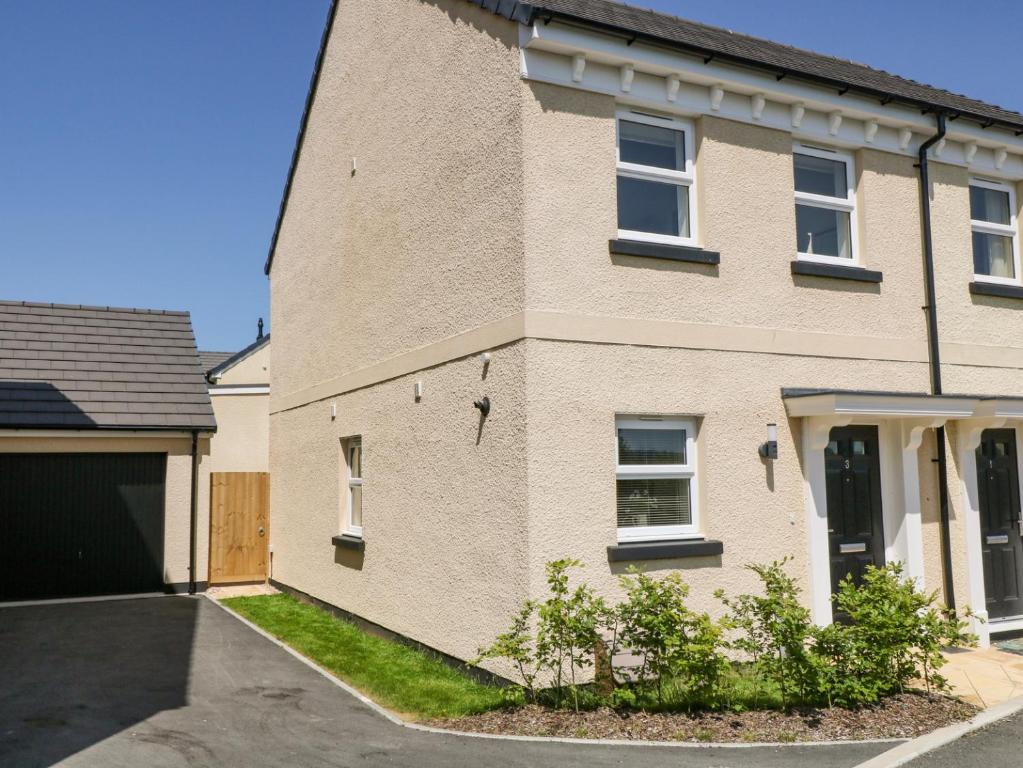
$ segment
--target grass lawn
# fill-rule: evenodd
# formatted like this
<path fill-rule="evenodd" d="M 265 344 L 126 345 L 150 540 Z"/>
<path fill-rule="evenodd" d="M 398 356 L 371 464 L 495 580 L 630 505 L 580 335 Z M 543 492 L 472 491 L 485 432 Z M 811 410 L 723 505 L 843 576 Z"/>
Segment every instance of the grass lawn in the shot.
<path fill-rule="evenodd" d="M 404 645 L 367 634 L 351 623 L 339 619 L 316 607 L 301 603 L 287 594 L 226 598 L 221 602 L 387 708 L 417 718 L 454 717 L 496 709 L 505 703 L 499 688 L 479 683 L 437 659 Z"/>

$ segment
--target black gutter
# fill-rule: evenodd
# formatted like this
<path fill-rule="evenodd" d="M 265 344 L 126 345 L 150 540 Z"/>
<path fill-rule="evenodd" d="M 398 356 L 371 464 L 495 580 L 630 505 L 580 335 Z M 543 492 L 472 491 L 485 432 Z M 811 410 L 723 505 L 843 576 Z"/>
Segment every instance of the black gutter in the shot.
<path fill-rule="evenodd" d="M 926 300 L 930 377 L 932 395 L 942 395 L 942 386 L 939 337 L 938 327 L 931 215 L 928 149 L 946 136 L 946 116 L 943 111 L 936 114 L 937 133 L 921 145 L 918 152 L 918 165 L 920 185 Z M 946 604 L 949 609 L 955 609 L 955 602 L 950 534 L 950 520 L 945 427 L 941 426 L 936 429 L 936 445 L 938 473 L 940 518 L 942 533 L 942 550 L 943 582 Z"/>
<path fill-rule="evenodd" d="M 556 20 L 572 25 L 597 30 L 616 37 L 621 37 L 632 43 L 637 41 L 663 48 L 686 51 L 701 57 L 706 61 L 718 60 L 765 72 L 777 77 L 780 68 L 758 60 L 734 54 L 726 53 L 699 45 L 643 33 L 623 27 L 549 9 L 537 4 L 518 3 L 515 11 L 509 17 L 531 27 L 538 19 L 547 25 Z M 808 72 L 798 72 L 787 68 L 784 73 L 786 79 L 796 79 L 840 90 L 842 94 L 852 92 L 880 100 L 885 104 L 896 102 L 919 109 L 925 113 L 951 111 L 952 107 L 853 84 L 842 80 Z M 983 115 L 955 108 L 955 118 L 968 119 L 986 128 L 997 126 L 1013 132 L 1017 136 L 1023 132 L 1023 124 Z"/>
<path fill-rule="evenodd" d="M 190 511 L 189 554 L 189 571 L 188 594 L 195 595 L 197 591 L 196 566 L 197 516 L 197 490 L 198 468 L 198 430 L 192 430 L 191 457 L 191 478 Z"/>
<path fill-rule="evenodd" d="M 293 150 L 285 186 L 279 206 L 279 210 L 267 258 L 264 267 L 264 274 L 269 275 L 283 219 L 286 211 L 287 205 L 308 123 L 310 113 L 319 81 L 329 35 L 332 28 L 338 5 L 338 0 L 331 0 L 331 4 L 321 38 L 320 44 L 307 94 L 299 129 Z"/>

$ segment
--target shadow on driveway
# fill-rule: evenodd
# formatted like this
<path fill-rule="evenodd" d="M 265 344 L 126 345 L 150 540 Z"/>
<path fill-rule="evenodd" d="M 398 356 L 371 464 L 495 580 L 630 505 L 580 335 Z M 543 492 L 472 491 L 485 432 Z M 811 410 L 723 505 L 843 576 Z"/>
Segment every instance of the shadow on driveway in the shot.
<path fill-rule="evenodd" d="M 225 766 L 311 768 L 342 766 L 406 766 L 410 768 L 468 768 L 478 766 L 601 768 L 605 766 L 720 768 L 847 768 L 884 751 L 886 745 L 758 748 L 630 747 L 496 740 L 423 732 L 393 724 L 205 598 L 167 597 L 142 600 L 0 609 L 0 766 L 34 766 L 168 768 Z"/>
<path fill-rule="evenodd" d="M 0 608 L 0 765 L 47 766 L 132 727 L 157 713 L 186 705 L 192 649 L 200 603 L 193 599 L 154 598 L 150 599 Z"/>

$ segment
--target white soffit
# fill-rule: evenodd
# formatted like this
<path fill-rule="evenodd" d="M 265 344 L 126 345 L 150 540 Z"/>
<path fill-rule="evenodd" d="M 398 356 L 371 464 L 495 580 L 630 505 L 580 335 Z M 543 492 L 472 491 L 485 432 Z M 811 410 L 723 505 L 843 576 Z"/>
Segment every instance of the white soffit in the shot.
<path fill-rule="evenodd" d="M 780 79 L 771 73 L 715 61 L 706 62 L 699 56 L 646 45 L 568 25 L 536 23 L 532 26 L 520 25 L 521 66 L 524 78 L 616 96 L 623 104 L 689 116 L 708 114 L 786 131 L 798 138 L 851 148 L 866 147 L 906 155 L 915 155 L 922 143 L 936 132 L 934 116 L 894 102 L 883 106 L 879 100 L 797 80 L 797 76 Z M 941 162 L 969 167 L 971 172 L 1004 179 L 1023 180 L 1023 139 L 1004 129 L 982 127 L 966 120 L 949 120 L 946 140 L 940 151 Z"/>
<path fill-rule="evenodd" d="M 835 392 L 789 397 L 784 399 L 788 416 L 795 417 L 833 416 L 905 417 L 910 418 L 919 417 L 966 418 L 973 416 L 980 401 L 976 398 L 919 395 L 856 393 L 845 393 Z"/>

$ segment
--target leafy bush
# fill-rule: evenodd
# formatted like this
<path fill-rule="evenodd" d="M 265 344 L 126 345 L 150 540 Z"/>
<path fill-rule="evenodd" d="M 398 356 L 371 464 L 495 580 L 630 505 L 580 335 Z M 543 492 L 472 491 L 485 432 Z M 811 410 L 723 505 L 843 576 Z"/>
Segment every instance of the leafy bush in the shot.
<path fill-rule="evenodd" d="M 619 639 L 622 645 L 643 658 L 638 673 L 637 686 L 656 688 L 658 705 L 664 703 L 664 682 L 670 680 L 686 701 L 706 700 L 712 697 L 728 662 L 722 651 L 722 629 L 708 614 L 692 612 L 685 603 L 689 589 L 677 572 L 658 580 L 634 570 L 619 579 L 628 597 L 617 609 L 616 614 L 619 624 Z"/>
<path fill-rule="evenodd" d="M 742 633 L 729 645 L 749 656 L 762 678 L 774 684 L 780 692 L 783 706 L 815 699 L 821 682 L 820 660 L 813 652 L 811 644 L 815 629 L 810 612 L 799 600 L 800 591 L 793 578 L 784 572 L 788 558 L 766 565 L 747 565 L 762 580 L 764 595 L 743 594 L 731 600 L 720 589 L 716 594 L 730 611 L 729 624 Z"/>
<path fill-rule="evenodd" d="M 569 558 L 546 563 L 547 581 L 551 596 L 543 602 L 525 601 L 507 633 L 500 634 L 491 645 L 480 649 L 476 663 L 485 658 L 501 658 L 509 660 L 516 666 L 530 700 L 538 700 L 537 681 L 545 677 L 551 681 L 550 693 L 557 708 L 563 704 L 566 688 L 571 687 L 575 709 L 579 709 L 579 691 L 576 682 L 576 672 L 593 666 L 595 648 L 601 640 L 601 630 L 607 621 L 608 611 L 605 601 L 595 596 L 589 585 L 581 584 L 571 591 L 567 571 L 582 564 Z M 532 629 L 534 618 L 536 625 L 535 639 Z"/>
<path fill-rule="evenodd" d="M 950 610 L 935 607 L 936 595 L 920 592 L 912 581 L 904 578 L 902 564 L 894 563 L 881 568 L 867 567 L 862 585 L 856 585 L 849 577 L 841 582 L 836 600 L 841 621 L 817 631 L 817 653 L 824 659 L 827 672 L 825 691 L 829 702 L 845 706 L 857 706 L 875 702 L 885 696 L 904 691 L 910 682 L 921 678 L 929 690 L 947 690 L 947 681 L 937 672 L 946 662 L 940 651 L 943 646 L 959 646 L 971 643 L 973 639 L 964 632 L 965 625 Z"/>
<path fill-rule="evenodd" d="M 689 589 L 677 572 L 657 579 L 633 570 L 619 579 L 627 599 L 610 607 L 585 583 L 570 587 L 569 572 L 581 563 L 566 558 L 546 564 L 549 595 L 544 601 L 525 601 L 508 630 L 479 652 L 478 662 L 486 658 L 509 660 L 519 672 L 526 699 L 564 706 L 569 692 L 575 709 L 606 704 L 620 709 L 685 704 L 709 708 L 814 705 L 857 707 L 905 690 L 912 681 L 921 679 L 929 690 L 947 690 L 947 682 L 937 673 L 944 664 L 941 647 L 966 645 L 972 640 L 955 614 L 935 605 L 937 595 L 921 593 L 904 575 L 900 564 L 868 569 L 861 584 L 845 579 L 835 597 L 840 621 L 822 629 L 812 622 L 810 612 L 800 601 L 800 589 L 785 570 L 788 559 L 766 565 L 748 565 L 762 583 L 762 594 L 742 594 L 732 598 L 717 592 L 729 613 L 720 623 L 686 606 Z M 642 658 L 639 667 L 614 669 L 615 653 L 624 648 Z M 580 686 L 577 674 L 596 665 L 597 686 Z M 727 651 L 739 652 L 743 660 L 728 661 Z"/>

